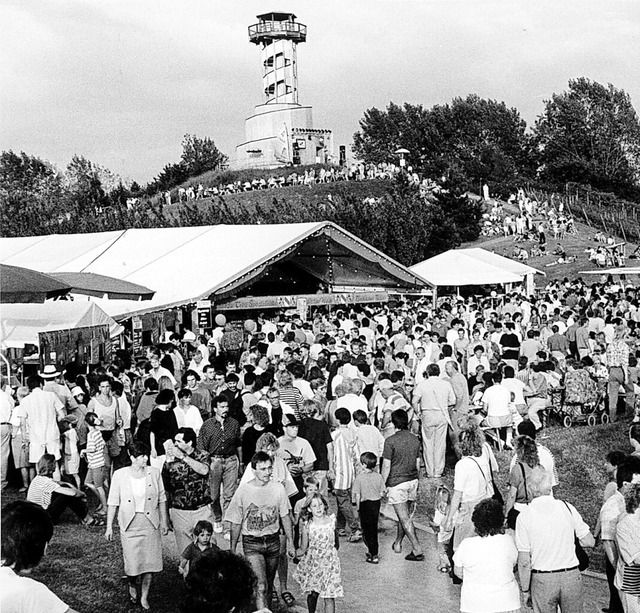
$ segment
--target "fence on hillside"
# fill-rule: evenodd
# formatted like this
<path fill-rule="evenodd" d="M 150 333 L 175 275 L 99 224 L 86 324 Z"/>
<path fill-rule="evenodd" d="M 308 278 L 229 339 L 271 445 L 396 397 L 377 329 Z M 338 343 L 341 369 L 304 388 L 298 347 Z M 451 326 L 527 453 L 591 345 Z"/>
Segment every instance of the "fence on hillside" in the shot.
<path fill-rule="evenodd" d="M 602 192 L 578 184 L 566 183 L 564 195 L 563 193 L 532 189 L 528 194 L 539 202 L 546 200 L 557 205 L 562 202 L 567 213 L 572 215 L 578 221 L 582 221 L 592 228 L 602 230 L 609 234 L 622 237 L 626 242 L 640 242 L 640 204 L 621 199 L 610 193 Z"/>

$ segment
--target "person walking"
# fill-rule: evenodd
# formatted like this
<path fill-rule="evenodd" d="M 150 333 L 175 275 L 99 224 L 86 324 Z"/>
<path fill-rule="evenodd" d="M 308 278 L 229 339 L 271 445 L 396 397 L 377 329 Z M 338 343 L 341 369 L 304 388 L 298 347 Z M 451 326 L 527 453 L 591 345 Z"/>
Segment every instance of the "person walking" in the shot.
<path fill-rule="evenodd" d="M 452 426 L 449 412 L 456 404 L 456 396 L 450 383 L 440 378 L 440 367 L 436 364 L 428 364 L 426 372 L 428 377 L 424 380 L 414 389 L 413 404 L 415 412 L 419 413 L 422 426 L 423 454 L 426 474 L 428 478 L 441 478 L 444 471 L 447 434 L 448 428 Z"/>
<path fill-rule="evenodd" d="M 385 440 L 381 475 L 385 484 L 388 489 L 387 496 L 388 501 L 393 507 L 398 519 L 397 530 L 397 535 L 392 547 L 394 552 L 400 554 L 404 537 L 407 536 L 411 544 L 412 550 L 405 558 L 410 561 L 424 562 L 425 557 L 418 538 L 412 518 L 418 494 L 418 467 L 420 459 L 420 446 L 418 438 L 408 431 L 408 416 L 405 410 L 399 409 L 392 413 L 391 420 L 397 432 Z"/>
<path fill-rule="evenodd" d="M 518 572 L 521 590 L 526 596 L 530 592 L 534 613 L 556 613 L 558 605 L 563 613 L 582 613 L 582 579 L 576 554 L 575 537 L 579 540 L 581 547 L 595 547 L 595 540 L 579 513 L 572 505 L 552 496 L 551 475 L 540 466 L 531 471 L 527 486 L 533 499 L 519 514 L 515 530 L 515 538 L 518 551 Z"/>

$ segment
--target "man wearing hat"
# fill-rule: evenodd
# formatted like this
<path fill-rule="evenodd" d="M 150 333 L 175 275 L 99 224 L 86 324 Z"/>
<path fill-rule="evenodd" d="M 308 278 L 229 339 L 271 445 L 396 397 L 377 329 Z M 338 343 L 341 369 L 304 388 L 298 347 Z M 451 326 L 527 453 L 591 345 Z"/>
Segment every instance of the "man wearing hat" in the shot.
<path fill-rule="evenodd" d="M 29 462 L 34 465 L 46 452 L 51 454 L 59 461 L 61 457 L 60 448 L 60 434 L 57 422 L 65 417 L 64 405 L 54 392 L 44 391 L 44 379 L 39 375 L 32 375 L 26 381 L 31 393 L 23 399 L 21 404 L 24 415 L 22 426 L 23 433 L 28 433 L 29 449 Z"/>
<path fill-rule="evenodd" d="M 64 371 L 58 370 L 56 366 L 52 364 L 47 364 L 42 371 L 37 372 L 44 380 L 44 391 L 51 392 L 55 394 L 63 404 L 67 412 L 75 410 L 78 405 L 70 390 L 64 383 L 62 378 Z"/>

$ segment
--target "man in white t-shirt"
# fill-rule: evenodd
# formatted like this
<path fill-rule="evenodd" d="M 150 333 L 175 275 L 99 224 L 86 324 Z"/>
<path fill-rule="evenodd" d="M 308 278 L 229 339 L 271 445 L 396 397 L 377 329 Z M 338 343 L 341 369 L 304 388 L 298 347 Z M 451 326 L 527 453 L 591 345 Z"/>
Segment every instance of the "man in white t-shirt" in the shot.
<path fill-rule="evenodd" d="M 3 612 L 34 613 L 76 613 L 43 584 L 30 578 L 19 575 L 18 573 L 28 571 L 38 565 L 44 555 L 47 546 L 53 535 L 54 528 L 51 520 L 45 509 L 34 503 L 23 501 L 16 501 L 4 507 L 2 515 L 2 566 L 0 566 L 0 584 L 2 588 L 0 595 L 0 608 Z"/>
<path fill-rule="evenodd" d="M 534 613 L 556 613 L 558 604 L 563 613 L 582 613 L 582 580 L 575 549 L 575 536 L 583 547 L 591 548 L 595 546 L 595 540 L 586 524 L 573 506 L 553 497 L 550 474 L 541 467 L 535 467 L 528 481 L 529 491 L 533 499 L 520 513 L 516 524 L 515 537 L 518 553 L 518 570 L 521 589 L 526 595 L 530 590 Z"/>

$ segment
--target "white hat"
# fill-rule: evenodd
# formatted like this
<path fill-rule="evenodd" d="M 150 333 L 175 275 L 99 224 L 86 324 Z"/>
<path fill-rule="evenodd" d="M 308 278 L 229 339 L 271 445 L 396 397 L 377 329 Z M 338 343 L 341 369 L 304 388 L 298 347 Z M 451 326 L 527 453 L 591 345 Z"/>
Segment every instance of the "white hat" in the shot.
<path fill-rule="evenodd" d="M 80 386 L 76 386 L 72 388 L 71 393 L 74 397 L 80 394 L 85 394 L 85 392 Z"/>
<path fill-rule="evenodd" d="M 184 342 L 191 342 L 196 340 L 196 336 L 195 335 L 192 331 L 188 330 L 184 333 L 182 340 Z"/>
<path fill-rule="evenodd" d="M 52 379 L 59 376 L 64 373 L 57 370 L 56 366 L 52 364 L 47 364 L 42 371 L 38 371 L 38 373 L 42 378 L 47 379 Z"/>

